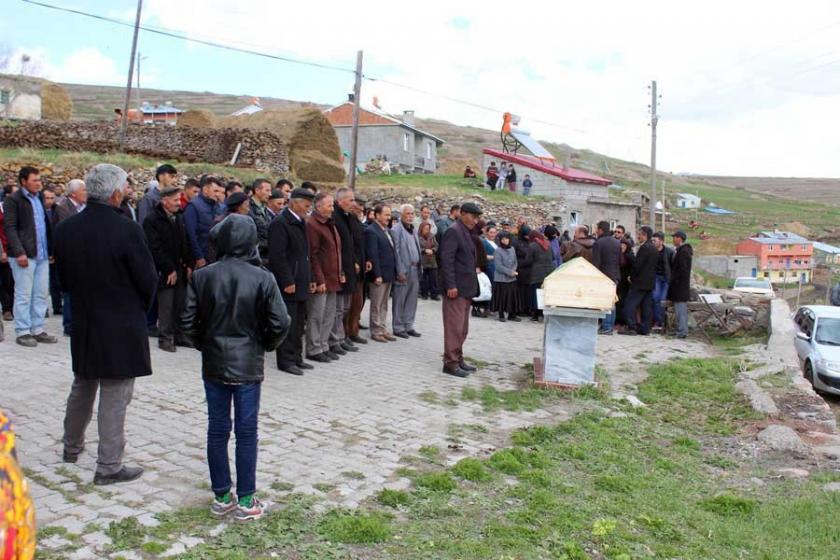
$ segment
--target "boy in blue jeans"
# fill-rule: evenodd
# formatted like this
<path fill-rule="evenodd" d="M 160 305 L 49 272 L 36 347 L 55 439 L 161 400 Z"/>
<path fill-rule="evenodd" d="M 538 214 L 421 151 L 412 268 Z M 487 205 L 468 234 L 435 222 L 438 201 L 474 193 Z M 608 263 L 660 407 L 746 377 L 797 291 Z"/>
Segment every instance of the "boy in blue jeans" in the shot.
<path fill-rule="evenodd" d="M 264 354 L 277 348 L 287 333 L 290 322 L 280 291 L 272 274 L 262 267 L 257 250 L 257 231 L 254 221 L 246 215 L 231 214 L 211 230 L 210 237 L 217 247 L 219 259 L 215 263 L 195 271 L 189 285 L 186 307 L 181 319 L 183 331 L 202 353 L 202 372 L 208 409 L 207 455 L 212 489 L 215 495 L 211 510 L 214 515 L 223 516 L 231 512 L 238 521 L 256 520 L 264 514 L 266 505 L 256 498 L 257 429 L 261 387 L 264 376 Z M 236 495 L 233 491 L 228 454 L 228 442 L 232 425 L 236 436 L 235 458 L 237 478 Z M 235 420 L 231 423 L 231 403 Z"/>
<path fill-rule="evenodd" d="M 530 178 L 529 174 L 525 174 L 523 182 L 522 185 L 523 189 L 523 193 L 525 196 L 529 196 L 533 184 Z"/>

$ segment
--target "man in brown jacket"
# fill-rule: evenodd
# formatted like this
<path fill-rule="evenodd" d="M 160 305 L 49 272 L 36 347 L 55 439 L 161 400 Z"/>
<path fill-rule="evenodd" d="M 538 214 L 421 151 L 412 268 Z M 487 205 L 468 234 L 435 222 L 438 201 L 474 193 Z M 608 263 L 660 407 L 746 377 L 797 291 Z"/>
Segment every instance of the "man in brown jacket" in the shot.
<path fill-rule="evenodd" d="M 333 219 L 334 200 L 332 196 L 324 192 L 320 192 L 314 198 L 314 212 L 307 219 L 307 235 L 309 244 L 312 279 L 316 286 L 315 292 L 307 299 L 307 359 L 318 362 L 328 362 L 339 359 L 339 355 L 329 349 L 329 336 L 335 321 L 336 305 L 336 296 L 345 282 L 341 259 L 341 240 Z"/>

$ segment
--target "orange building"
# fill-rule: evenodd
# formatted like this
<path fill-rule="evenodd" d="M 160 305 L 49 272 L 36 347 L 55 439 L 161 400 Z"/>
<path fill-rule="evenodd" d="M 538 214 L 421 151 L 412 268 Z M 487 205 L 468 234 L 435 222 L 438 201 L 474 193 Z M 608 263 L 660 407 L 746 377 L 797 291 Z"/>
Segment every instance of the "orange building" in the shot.
<path fill-rule="evenodd" d="M 768 278 L 772 283 L 797 282 L 801 279 L 804 284 L 810 282 L 813 265 L 813 243 L 807 239 L 794 233 L 774 231 L 770 232 L 762 232 L 737 244 L 737 254 L 758 256 L 758 268 L 756 276 L 760 278 Z"/>

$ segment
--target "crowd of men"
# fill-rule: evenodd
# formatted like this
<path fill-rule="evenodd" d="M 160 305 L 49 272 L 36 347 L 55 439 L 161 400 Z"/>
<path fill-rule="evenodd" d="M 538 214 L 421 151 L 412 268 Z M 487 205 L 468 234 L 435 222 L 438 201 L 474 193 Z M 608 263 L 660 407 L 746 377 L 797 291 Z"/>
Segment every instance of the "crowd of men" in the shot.
<path fill-rule="evenodd" d="M 618 306 L 602 323 L 600 334 L 612 334 L 615 321 L 625 323 L 621 333 L 645 335 L 664 325 L 662 301 L 675 302 L 678 337 L 686 337 L 688 288 L 692 253 L 681 230 L 672 235 L 674 249 L 665 246 L 664 235 L 642 226 L 638 234 L 638 250 L 621 225 L 611 232 L 608 222 L 600 222 L 593 237 L 585 226 L 562 236 L 553 224 L 532 228 L 523 216 L 516 221 L 482 222 L 482 209 L 470 202 L 445 208 L 391 206 L 383 202 L 371 204 L 347 186 L 330 193 L 307 181 L 297 188 L 288 180 L 257 179 L 247 186 L 210 175 L 181 182 L 175 166 L 161 165 L 138 202 L 124 170 L 104 163 L 62 188 L 43 188 L 38 168 L 22 167 L 16 188 L 6 189 L 0 210 L 3 234 L 0 261 L 12 274 L 0 273 L 2 290 L 11 290 L 13 304 L 3 310 L 13 316 L 16 344 L 30 348 L 58 342 L 44 327 L 52 291 L 52 313 L 61 314 L 64 333 L 70 340 L 74 376 L 64 419 L 63 461 L 76 462 L 84 447 L 86 430 L 98 392 L 99 449 L 94 484 L 134 481 L 144 470 L 123 464 L 125 412 L 133 394 L 134 379 L 152 374 L 148 338 L 157 337 L 160 350 L 175 353 L 179 347 L 195 347 L 202 353 L 202 373 L 208 410 L 207 456 L 214 498 L 212 512 L 245 520 L 260 518 L 265 508 L 255 496 L 257 422 L 265 352 L 275 352 L 277 368 L 294 376 L 357 351 L 371 340 L 383 344 L 422 336 L 415 326 L 418 299 L 441 300 L 444 339 L 443 372 L 463 379 L 475 370 L 462 353 L 471 318 L 496 314 L 499 321 L 542 318 L 535 294 L 545 277 L 565 261 L 584 257 L 616 283 Z M 234 495 L 227 450 L 233 407 L 236 431 L 237 485 Z M 369 300 L 369 339 L 361 335 L 364 300 Z"/>

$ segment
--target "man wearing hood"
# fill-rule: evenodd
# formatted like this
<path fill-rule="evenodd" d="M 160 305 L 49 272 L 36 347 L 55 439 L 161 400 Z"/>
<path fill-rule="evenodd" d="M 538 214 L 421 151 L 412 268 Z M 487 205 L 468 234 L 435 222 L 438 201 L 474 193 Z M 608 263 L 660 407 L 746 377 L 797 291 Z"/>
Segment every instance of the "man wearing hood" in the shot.
<path fill-rule="evenodd" d="M 687 305 L 690 295 L 690 285 L 693 251 L 692 245 L 686 243 L 687 236 L 683 231 L 679 230 L 673 234 L 673 244 L 676 250 L 671 268 L 671 272 L 668 298 L 674 305 L 677 326 L 676 333 L 677 338 L 683 339 L 687 337 L 688 331 L 688 309 Z"/>
<path fill-rule="evenodd" d="M 592 252 L 596 239 L 590 235 L 589 230 L 587 226 L 579 226 L 575 231 L 574 240 L 562 243 L 561 250 L 563 262 L 566 262 L 577 257 L 584 257 L 587 261 L 592 262 Z"/>
<path fill-rule="evenodd" d="M 219 518 L 233 511 L 236 521 L 257 520 L 265 512 L 265 505 L 255 497 L 256 484 L 257 433 L 261 386 L 264 376 L 264 354 L 277 348 L 287 333 L 290 322 L 282 296 L 272 273 L 262 267 L 257 248 L 258 239 L 256 226 L 250 217 L 232 214 L 211 229 L 210 235 L 218 251 L 218 261 L 193 273 L 181 326 L 202 354 L 202 373 L 208 410 L 207 454 L 212 488 L 215 495 L 210 511 Z M 231 428 L 231 402 L 234 408 L 236 443 L 236 494 L 233 493 L 228 454 L 228 444 Z"/>

